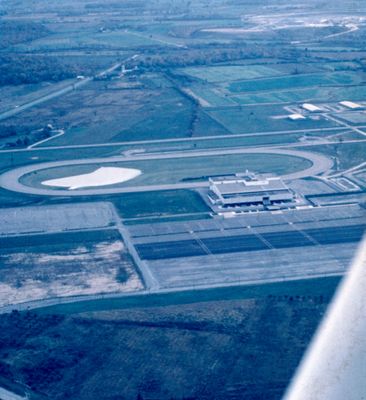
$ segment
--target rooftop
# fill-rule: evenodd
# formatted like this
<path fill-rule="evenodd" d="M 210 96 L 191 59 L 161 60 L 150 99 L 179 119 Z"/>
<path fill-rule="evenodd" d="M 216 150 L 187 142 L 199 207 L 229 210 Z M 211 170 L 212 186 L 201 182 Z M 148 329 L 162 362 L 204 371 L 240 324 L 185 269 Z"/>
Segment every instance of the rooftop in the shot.
<path fill-rule="evenodd" d="M 364 108 L 364 106 L 357 103 L 356 103 L 349 101 L 343 101 L 341 102 L 340 103 L 340 104 L 348 108 L 353 109 L 359 109 Z"/>
<path fill-rule="evenodd" d="M 319 107 L 313 104 L 309 103 L 304 103 L 302 106 L 302 108 L 311 112 L 321 111 L 323 110 Z"/>
<path fill-rule="evenodd" d="M 301 115 L 303 114 L 296 113 L 294 114 L 292 114 L 288 116 L 289 119 L 294 120 L 301 120 L 306 119 L 305 116 Z"/>
<path fill-rule="evenodd" d="M 259 181 L 247 181 L 243 179 L 235 181 L 229 181 L 213 182 L 218 190 L 222 195 L 233 194 L 239 194 L 243 193 L 248 194 L 253 193 L 283 190 L 288 190 L 286 186 L 281 179 L 275 178 L 277 179 L 271 179 Z"/>

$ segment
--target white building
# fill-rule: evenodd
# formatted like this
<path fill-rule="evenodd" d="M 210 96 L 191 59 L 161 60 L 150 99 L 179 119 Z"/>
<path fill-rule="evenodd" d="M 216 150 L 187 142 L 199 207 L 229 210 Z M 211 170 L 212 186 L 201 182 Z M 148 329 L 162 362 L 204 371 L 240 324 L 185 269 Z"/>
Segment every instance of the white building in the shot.
<path fill-rule="evenodd" d="M 364 108 L 364 106 L 357 103 L 356 103 L 349 101 L 343 101 L 339 103 L 345 107 L 352 110 L 359 110 Z"/>
<path fill-rule="evenodd" d="M 304 103 L 302 106 L 302 108 L 310 112 L 322 112 L 323 110 L 319 107 L 310 103 Z"/>
<path fill-rule="evenodd" d="M 269 206 L 275 203 L 291 202 L 295 199 L 295 195 L 284 183 L 281 178 L 276 177 L 264 178 L 248 172 L 245 176 L 238 175 L 209 179 L 210 185 L 210 190 L 208 196 L 212 204 L 225 207 L 259 205 L 264 206 Z"/>
<path fill-rule="evenodd" d="M 294 113 L 296 114 L 292 114 L 288 116 L 289 119 L 294 121 L 299 120 L 303 120 L 307 118 L 303 115 L 299 113 Z"/>

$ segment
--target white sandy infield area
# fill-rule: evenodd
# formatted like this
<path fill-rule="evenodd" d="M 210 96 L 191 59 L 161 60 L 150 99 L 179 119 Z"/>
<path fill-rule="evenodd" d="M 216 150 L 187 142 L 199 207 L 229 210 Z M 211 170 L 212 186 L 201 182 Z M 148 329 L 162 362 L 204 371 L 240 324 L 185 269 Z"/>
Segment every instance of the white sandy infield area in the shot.
<path fill-rule="evenodd" d="M 71 190 L 88 187 L 96 187 L 110 185 L 125 182 L 135 178 L 141 174 L 141 171 L 137 169 L 113 167 L 101 167 L 90 173 L 43 181 L 41 185 L 49 186 L 67 188 Z"/>

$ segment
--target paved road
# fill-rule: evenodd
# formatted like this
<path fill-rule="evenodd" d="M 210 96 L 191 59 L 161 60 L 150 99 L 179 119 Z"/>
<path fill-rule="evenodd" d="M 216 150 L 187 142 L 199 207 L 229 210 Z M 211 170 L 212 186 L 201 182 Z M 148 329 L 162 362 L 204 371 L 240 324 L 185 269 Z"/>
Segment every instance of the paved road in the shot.
<path fill-rule="evenodd" d="M 141 259 L 132 242 L 130 234 L 127 228 L 123 224 L 113 204 L 111 204 L 111 208 L 113 212 L 117 229 L 118 229 L 129 252 L 136 266 L 140 272 L 145 286 L 147 290 L 158 290 L 159 285 L 157 280 L 144 260 Z"/>
<path fill-rule="evenodd" d="M 240 252 L 246 252 L 309 246 L 359 242 L 362 238 L 366 229 L 366 225 L 350 225 L 350 226 L 303 229 L 282 230 L 278 232 L 269 232 L 240 235 L 202 238 L 198 241 L 198 237 L 192 239 L 146 243 L 136 245 L 136 249 L 143 260 L 159 260 L 185 257 L 202 256 L 206 254 L 222 254 Z"/>
<path fill-rule="evenodd" d="M 324 115 L 327 119 L 332 121 L 349 129 L 355 132 L 364 136 L 366 136 L 366 132 L 360 128 L 364 128 L 365 127 L 360 127 L 354 126 L 350 124 L 345 121 L 341 120 L 333 115 L 328 114 L 324 114 Z"/>
<path fill-rule="evenodd" d="M 27 147 L 27 149 L 31 149 L 37 146 L 54 139 L 58 137 L 63 136 L 65 133 L 66 132 L 62 129 L 58 130 L 57 131 L 58 133 L 45 139 L 39 141 Z"/>
<path fill-rule="evenodd" d="M 347 132 L 347 127 L 334 127 L 332 128 L 320 128 L 300 130 L 269 131 L 253 133 L 247 133 L 231 135 L 219 135 L 198 137 L 178 138 L 153 140 L 121 142 L 102 143 L 53 146 L 43 146 L 36 149 L 32 149 L 28 148 L 24 149 L 16 149 L 0 150 L 0 153 L 11 153 L 32 151 L 44 151 L 64 149 L 76 149 L 91 148 L 106 147 L 125 146 L 153 144 L 195 142 L 212 140 L 227 139 L 231 139 L 247 137 L 269 136 L 276 135 L 297 134 L 301 134 L 325 132 Z M 356 128 L 360 129 L 366 128 L 366 126 L 358 126 L 351 129 Z"/>
<path fill-rule="evenodd" d="M 96 158 L 73 160 L 51 162 L 25 166 L 8 171 L 0 176 L 0 187 L 12 191 L 31 194 L 50 196 L 81 196 L 100 195 L 120 193 L 126 193 L 196 188 L 208 186 L 208 182 L 191 182 L 157 185 L 104 188 L 97 188 L 85 189 L 74 191 L 45 188 L 38 188 L 27 186 L 18 181 L 23 175 L 45 169 L 77 165 L 98 164 L 118 162 L 149 160 L 172 159 L 178 159 L 196 157 L 241 154 L 271 154 L 292 156 L 307 159 L 312 163 L 311 167 L 304 170 L 282 176 L 283 179 L 297 179 L 311 176 L 315 176 L 329 171 L 333 167 L 333 162 L 327 157 L 317 153 L 288 149 L 270 148 L 249 148 L 219 149 L 196 151 L 192 151 L 161 153 L 132 155 L 128 157 L 122 156 L 118 156 L 106 158 Z"/>

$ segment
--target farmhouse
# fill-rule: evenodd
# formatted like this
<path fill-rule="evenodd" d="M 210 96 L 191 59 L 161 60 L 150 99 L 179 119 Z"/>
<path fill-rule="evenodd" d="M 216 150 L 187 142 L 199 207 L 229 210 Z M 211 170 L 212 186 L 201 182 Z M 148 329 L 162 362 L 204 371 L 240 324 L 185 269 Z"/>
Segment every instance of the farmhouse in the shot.
<path fill-rule="evenodd" d="M 210 188 L 208 196 L 211 203 L 222 207 L 245 206 L 257 205 L 262 206 L 270 206 L 277 203 L 292 202 L 296 195 L 290 190 L 280 178 L 276 177 L 265 178 L 248 172 L 244 175 L 237 175 L 218 178 L 209 178 Z"/>

